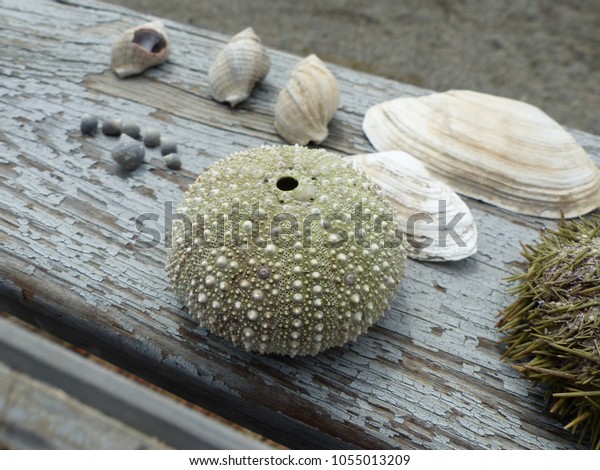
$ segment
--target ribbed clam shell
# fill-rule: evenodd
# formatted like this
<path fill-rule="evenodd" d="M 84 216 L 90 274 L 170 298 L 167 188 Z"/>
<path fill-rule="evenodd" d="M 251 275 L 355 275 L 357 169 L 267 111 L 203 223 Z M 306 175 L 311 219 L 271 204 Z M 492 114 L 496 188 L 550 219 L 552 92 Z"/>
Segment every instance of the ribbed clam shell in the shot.
<path fill-rule="evenodd" d="M 575 217 L 585 214 L 600 206 L 600 172 L 592 160 L 568 132 L 538 108 L 522 102 L 467 90 L 454 90 L 416 98 L 402 98 L 378 104 L 367 111 L 363 124 L 364 132 L 377 150 L 404 150 L 422 161 L 430 172 L 444 181 L 457 192 L 518 213 L 550 218 Z"/>
<path fill-rule="evenodd" d="M 259 38 L 252 28 L 247 28 L 231 38 L 228 44 L 218 55 L 209 68 L 208 76 L 211 94 L 216 101 L 229 103 L 232 108 L 249 97 L 254 87 L 266 77 L 270 69 L 270 59 Z"/>
<path fill-rule="evenodd" d="M 158 65 L 166 61 L 170 53 L 170 42 L 167 33 L 161 21 L 154 21 L 130 29 L 124 32 L 118 40 L 113 45 L 111 54 L 112 70 L 121 78 L 142 73 L 148 68 Z"/>
<path fill-rule="evenodd" d="M 298 62 L 292 70 L 290 77 L 285 87 L 279 94 L 275 108 L 275 128 L 279 135 L 289 142 L 304 145 L 310 142 L 318 144 L 325 140 L 328 134 L 328 125 L 339 105 L 339 89 L 336 79 L 319 58 L 313 54 Z"/>
<path fill-rule="evenodd" d="M 383 194 L 392 206 L 400 226 L 405 228 L 407 255 L 414 259 L 429 261 L 453 261 L 463 259 L 477 252 L 477 229 L 471 211 L 458 195 L 445 184 L 432 176 L 420 161 L 401 150 L 380 153 L 363 154 L 350 157 L 353 167 L 362 172 L 382 189 Z"/>

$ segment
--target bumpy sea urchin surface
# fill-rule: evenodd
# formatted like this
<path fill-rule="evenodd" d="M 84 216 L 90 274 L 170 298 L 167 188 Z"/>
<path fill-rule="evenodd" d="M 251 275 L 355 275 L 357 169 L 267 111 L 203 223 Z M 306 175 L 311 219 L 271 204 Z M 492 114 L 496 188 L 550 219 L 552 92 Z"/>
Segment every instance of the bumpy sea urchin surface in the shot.
<path fill-rule="evenodd" d="M 578 433 L 582 441 L 588 438 L 592 448 L 600 449 L 600 216 L 587 220 L 564 222 L 558 230 L 545 233 L 538 244 L 525 247 L 523 254 L 527 262 L 526 271 L 512 278 L 521 282 L 513 291 L 519 298 L 505 311 L 499 325 L 508 335 L 504 340 L 508 346 L 505 357 L 517 364 L 517 369 L 536 383 L 542 383 L 548 385 L 548 400 L 551 411 L 567 421 L 566 428 Z"/>
<path fill-rule="evenodd" d="M 290 355 L 315 354 L 330 347 L 342 345 L 365 331 L 385 312 L 403 274 L 405 255 L 398 226 L 392 219 L 391 209 L 380 195 L 377 187 L 335 155 L 325 151 L 293 146 L 259 148 L 231 155 L 203 172 L 188 190 L 178 208 L 173 229 L 168 272 L 177 295 L 199 322 L 210 331 L 252 351 Z"/>

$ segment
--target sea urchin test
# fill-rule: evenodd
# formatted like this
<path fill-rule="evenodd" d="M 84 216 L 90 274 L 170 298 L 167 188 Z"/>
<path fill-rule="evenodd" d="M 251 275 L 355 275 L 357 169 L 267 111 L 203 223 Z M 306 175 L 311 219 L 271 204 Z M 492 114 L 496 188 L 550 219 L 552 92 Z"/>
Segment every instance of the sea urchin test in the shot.
<path fill-rule="evenodd" d="M 337 156 L 326 151 L 293 146 L 257 148 L 231 155 L 203 172 L 187 191 L 175 214 L 169 256 L 168 271 L 174 290 L 193 316 L 212 333 L 226 338 L 250 351 L 295 356 L 313 354 L 355 339 L 384 314 L 403 274 L 405 257 L 398 224 L 394 221 L 391 208 L 379 193 L 379 188 Z"/>

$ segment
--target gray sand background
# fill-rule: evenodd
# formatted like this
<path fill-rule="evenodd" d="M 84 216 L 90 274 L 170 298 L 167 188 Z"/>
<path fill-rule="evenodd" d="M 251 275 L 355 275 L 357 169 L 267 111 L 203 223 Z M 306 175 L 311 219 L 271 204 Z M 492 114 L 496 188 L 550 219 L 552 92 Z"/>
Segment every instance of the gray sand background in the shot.
<path fill-rule="evenodd" d="M 484 0 L 480 1 L 404 0 L 320 0 L 296 1 L 248 0 L 107 0 L 139 11 L 231 35 L 249 26 L 253 27 L 265 45 L 304 56 L 314 52 L 324 60 L 433 90 L 470 89 L 523 100 L 540 107 L 561 124 L 600 134 L 600 0 L 539 0 Z"/>

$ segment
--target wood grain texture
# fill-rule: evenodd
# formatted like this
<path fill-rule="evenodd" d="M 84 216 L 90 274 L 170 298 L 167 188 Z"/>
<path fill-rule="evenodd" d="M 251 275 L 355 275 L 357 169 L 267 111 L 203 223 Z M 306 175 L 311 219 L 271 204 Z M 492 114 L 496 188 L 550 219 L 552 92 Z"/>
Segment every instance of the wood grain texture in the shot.
<path fill-rule="evenodd" d="M 479 254 L 452 264 L 407 263 L 407 274 L 388 314 L 353 344 L 307 358 L 265 357 L 244 352 L 197 327 L 169 289 L 165 272 L 166 246 L 148 247 L 148 236 L 137 231 L 134 220 L 143 213 L 158 214 L 156 229 L 165 225 L 165 204 L 176 204 L 197 173 L 232 152 L 268 143 L 284 143 L 274 132 L 272 111 L 276 97 L 297 57 L 271 50 L 272 71 L 248 101 L 233 110 L 208 98 L 207 67 L 228 39 L 221 35 L 165 21 L 174 48 L 170 61 L 140 77 L 119 81 L 109 69 L 110 45 L 119 32 L 150 18 L 101 3 L 5 0 L 0 10 L 0 306 L 153 382 L 282 443 L 296 448 L 574 448 L 576 440 L 544 409 L 543 395 L 499 359 L 497 312 L 510 303 L 505 280 L 519 260 L 519 242 L 533 242 L 539 229 L 554 223 L 510 213 L 467 199 L 480 231 Z M 147 151 L 147 164 L 129 176 L 118 172 L 109 155 L 116 140 L 104 136 L 82 137 L 77 126 L 83 113 L 134 119 L 178 140 L 185 168 L 177 173 L 164 169 L 158 151 Z M 341 105 L 332 122 L 324 147 L 343 155 L 373 151 L 361 130 L 362 117 L 369 106 L 394 97 L 424 94 L 425 90 L 332 66 L 341 87 Z M 578 141 L 599 161 L 600 138 L 573 130 Z"/>

